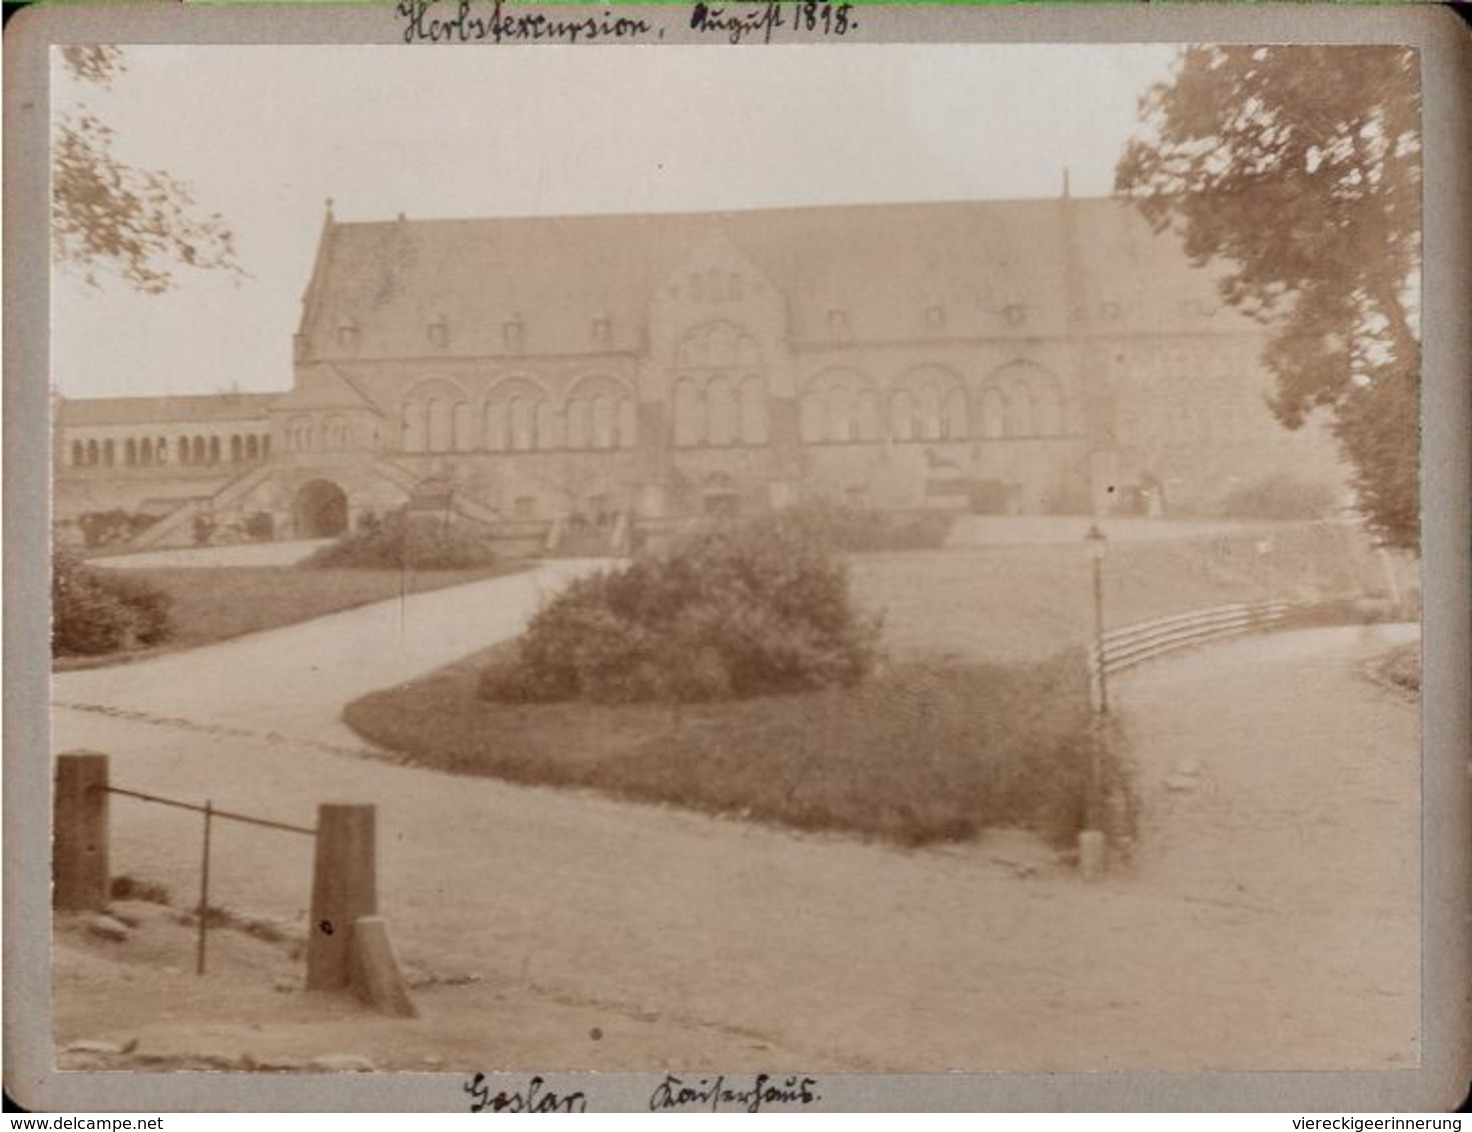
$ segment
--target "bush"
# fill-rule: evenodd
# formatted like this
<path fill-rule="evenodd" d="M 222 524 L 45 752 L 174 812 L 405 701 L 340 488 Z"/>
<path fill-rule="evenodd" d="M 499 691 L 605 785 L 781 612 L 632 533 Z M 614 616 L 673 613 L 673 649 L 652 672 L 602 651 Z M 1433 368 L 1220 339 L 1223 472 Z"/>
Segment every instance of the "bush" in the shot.
<path fill-rule="evenodd" d="M 1336 510 L 1336 494 L 1331 486 L 1322 482 L 1302 480 L 1288 475 L 1273 475 L 1236 489 L 1222 500 L 1220 511 L 1221 517 L 1238 519 L 1291 520 L 1332 518 Z"/>
<path fill-rule="evenodd" d="M 89 568 L 73 555 L 59 550 L 53 554 L 52 575 L 53 654 L 57 656 L 99 655 L 121 649 L 158 644 L 169 637 L 168 595 L 137 578 Z"/>
<path fill-rule="evenodd" d="M 114 510 L 85 512 L 78 516 L 77 523 L 87 548 L 92 549 L 129 541 L 156 522 L 158 517 L 141 513 L 131 513 L 119 508 Z"/>
<path fill-rule="evenodd" d="M 302 565 L 314 568 L 350 568 L 444 570 L 470 568 L 495 564 L 498 557 L 488 534 L 453 520 L 448 521 L 437 516 L 418 516 L 396 511 L 372 522 L 360 524 L 358 530 L 341 536 L 306 559 Z"/>
<path fill-rule="evenodd" d="M 490 699 L 514 702 L 584 699 L 605 702 L 714 700 L 855 683 L 871 670 L 879 623 L 860 616 L 850 603 L 846 567 L 798 512 L 785 512 L 715 528 L 679 541 L 663 556 L 644 556 L 618 571 L 606 571 L 577 580 L 534 615 L 513 663 L 486 670 L 480 693 Z"/>

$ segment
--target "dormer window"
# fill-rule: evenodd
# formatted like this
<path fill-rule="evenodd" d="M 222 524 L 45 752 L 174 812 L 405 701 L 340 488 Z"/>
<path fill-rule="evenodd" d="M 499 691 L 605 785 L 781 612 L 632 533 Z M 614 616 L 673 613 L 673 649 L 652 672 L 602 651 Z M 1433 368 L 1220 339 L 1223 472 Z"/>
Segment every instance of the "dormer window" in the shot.
<path fill-rule="evenodd" d="M 503 326 L 503 337 L 506 348 L 513 351 L 519 351 L 524 346 L 524 325 L 518 315 L 507 321 Z"/>
<path fill-rule="evenodd" d="M 1026 321 L 1027 313 L 1025 305 L 1019 302 L 1010 302 L 1003 309 L 1003 318 L 1009 326 L 1020 326 Z"/>
<path fill-rule="evenodd" d="M 945 326 L 945 311 L 942 305 L 931 305 L 925 309 L 925 322 L 927 327 L 931 329 L 939 329 Z"/>
<path fill-rule="evenodd" d="M 448 345 L 448 323 L 442 314 L 435 322 L 428 325 L 427 332 L 429 341 L 434 347 L 443 348 Z"/>
<path fill-rule="evenodd" d="M 351 349 L 356 346 L 358 341 L 359 329 L 355 321 L 349 319 L 338 325 L 337 332 L 337 341 L 340 346 Z"/>
<path fill-rule="evenodd" d="M 600 314 L 594 318 L 592 328 L 592 336 L 595 343 L 606 345 L 611 341 L 611 320 L 606 314 Z"/>

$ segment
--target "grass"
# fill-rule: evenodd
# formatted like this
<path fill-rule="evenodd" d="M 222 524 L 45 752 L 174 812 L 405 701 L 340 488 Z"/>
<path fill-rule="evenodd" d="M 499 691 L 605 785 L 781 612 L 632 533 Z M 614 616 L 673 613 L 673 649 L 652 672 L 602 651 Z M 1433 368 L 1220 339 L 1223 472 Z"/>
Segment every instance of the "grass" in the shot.
<path fill-rule="evenodd" d="M 165 649 L 190 648 L 254 632 L 302 622 L 322 615 L 408 594 L 429 591 L 528 569 L 527 561 L 509 561 L 492 566 L 458 570 L 414 571 L 308 568 L 290 566 L 126 569 L 117 573 L 154 585 L 169 595 L 171 634 Z M 86 664 L 138 655 L 114 653 L 102 658 L 75 658 Z"/>
<path fill-rule="evenodd" d="M 509 662 L 511 644 L 489 649 L 410 684 L 369 695 L 347 706 L 344 719 L 365 737 L 435 769 L 545 785 L 591 787 L 617 795 L 812 829 L 843 830 L 910 844 L 965 838 L 988 826 L 1024 826 L 1066 844 L 1083 824 L 1089 756 L 1087 688 L 1080 649 L 1094 635 L 1091 566 L 1079 546 L 1049 545 L 870 553 L 849 556 L 852 593 L 859 607 L 886 613 L 883 643 L 891 659 L 886 669 L 856 688 L 686 706 L 510 705 L 489 702 L 476 695 L 482 669 Z M 1265 550 L 1257 533 L 1116 544 L 1103 565 L 1106 623 L 1112 626 L 1219 604 L 1280 597 L 1321 597 L 1362 588 L 1364 565 L 1342 532 L 1320 527 L 1275 531 Z M 1104 753 L 1104 823 L 1116 841 L 1127 842 L 1137 813 L 1119 735 L 1109 734 Z"/>
<path fill-rule="evenodd" d="M 412 683 L 366 696 L 348 705 L 343 718 L 361 735 L 435 769 L 540 785 L 595 788 L 617 796 L 748 818 L 809 830 L 837 830 L 908 844 L 969 838 L 986 826 L 1033 828 L 1059 844 L 1070 842 L 1080 827 L 1089 765 L 1087 679 L 1081 654 L 1072 652 L 1043 663 L 1003 666 L 961 661 L 908 662 L 886 669 L 857 687 L 687 705 L 503 704 L 482 699 L 476 692 L 483 667 L 510 662 L 512 646 L 501 644 Z"/>
<path fill-rule="evenodd" d="M 1068 545 L 1009 546 L 855 555 L 849 559 L 852 590 L 857 603 L 871 610 L 885 610 L 885 645 L 898 657 L 938 652 L 987 661 L 1040 660 L 1089 641 L 1094 631 L 1091 567 L 1081 548 Z M 1380 576 L 1349 543 L 1350 534 L 1323 527 L 1275 531 L 1270 550 L 1260 553 L 1258 535 L 1220 535 L 1178 540 L 1120 542 L 1111 546 L 1103 567 L 1105 621 L 1108 628 L 1221 604 L 1277 598 L 1319 597 L 1357 591 Z"/>

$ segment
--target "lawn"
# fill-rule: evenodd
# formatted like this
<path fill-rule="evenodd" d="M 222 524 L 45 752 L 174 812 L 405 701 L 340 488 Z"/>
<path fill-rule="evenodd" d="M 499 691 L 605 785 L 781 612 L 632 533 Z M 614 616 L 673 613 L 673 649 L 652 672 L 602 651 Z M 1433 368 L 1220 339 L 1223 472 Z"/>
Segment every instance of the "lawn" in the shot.
<path fill-rule="evenodd" d="M 390 598 L 452 586 L 527 569 L 531 562 L 510 561 L 492 566 L 467 569 L 412 572 L 392 570 L 308 568 L 292 566 L 245 567 L 143 568 L 120 570 L 116 573 L 155 586 L 169 595 L 172 632 L 166 649 L 187 648 L 308 620 L 315 617 Z M 113 654 L 103 657 L 67 658 L 67 666 L 94 664 L 142 654 Z"/>
<path fill-rule="evenodd" d="M 854 555 L 849 558 L 852 591 L 860 606 L 886 613 L 884 642 L 897 657 L 945 653 L 988 661 L 1039 660 L 1090 641 L 1094 631 L 1091 565 L 1080 546 L 1008 546 Z M 1111 546 L 1102 567 L 1106 626 L 1112 627 L 1216 605 L 1276 598 L 1317 598 L 1357 591 L 1380 575 L 1348 532 L 1308 526 L 1282 529 L 1264 546 L 1258 534 L 1222 535 L 1176 540 L 1119 542 Z"/>
<path fill-rule="evenodd" d="M 487 701 L 476 693 L 483 668 L 508 661 L 515 645 L 500 645 L 409 684 L 365 696 L 346 707 L 344 720 L 365 737 L 435 769 L 533 784 L 595 788 L 618 796 L 761 820 L 808 830 L 838 830 L 909 844 L 968 838 L 986 826 L 1033 828 L 1058 843 L 1069 843 L 1079 829 L 1089 764 L 1087 678 L 1081 653 L 1069 653 L 1039 664 L 999 666 L 957 661 L 910 662 L 889 666 L 857 687 L 680 706 L 591 704 L 511 705 Z"/>

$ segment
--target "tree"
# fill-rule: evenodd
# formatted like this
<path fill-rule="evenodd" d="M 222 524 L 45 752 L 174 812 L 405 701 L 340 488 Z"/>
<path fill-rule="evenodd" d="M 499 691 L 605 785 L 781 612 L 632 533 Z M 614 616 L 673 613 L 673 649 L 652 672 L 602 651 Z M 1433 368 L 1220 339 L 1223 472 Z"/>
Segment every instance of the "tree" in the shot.
<path fill-rule="evenodd" d="M 220 214 L 197 216 L 191 189 L 164 171 L 136 169 L 118 160 L 112 150 L 113 131 L 85 106 L 62 115 L 56 124 L 52 149 L 52 249 L 55 262 L 78 269 L 87 282 L 96 285 L 101 269 L 115 271 L 131 286 L 146 293 L 161 293 L 173 285 L 172 263 L 243 274 L 235 254 L 233 234 Z M 71 46 L 62 48 L 62 61 L 74 78 L 105 88 L 127 68 L 120 49 L 112 46 Z"/>
<path fill-rule="evenodd" d="M 1359 509 L 1377 538 L 1388 547 L 1415 548 L 1419 540 L 1419 286 L 1421 227 L 1420 102 L 1416 52 L 1398 46 L 1195 46 L 1184 48 L 1171 79 L 1153 85 L 1139 100 L 1140 132 L 1128 145 L 1116 169 L 1116 190 L 1132 197 L 1155 230 L 1177 232 L 1195 265 L 1215 259 L 1227 268 L 1220 289 L 1225 302 L 1274 328 L 1263 360 L 1277 380 L 1270 408 L 1287 428 L 1299 428 L 1315 410 L 1323 409 L 1352 471 Z"/>

